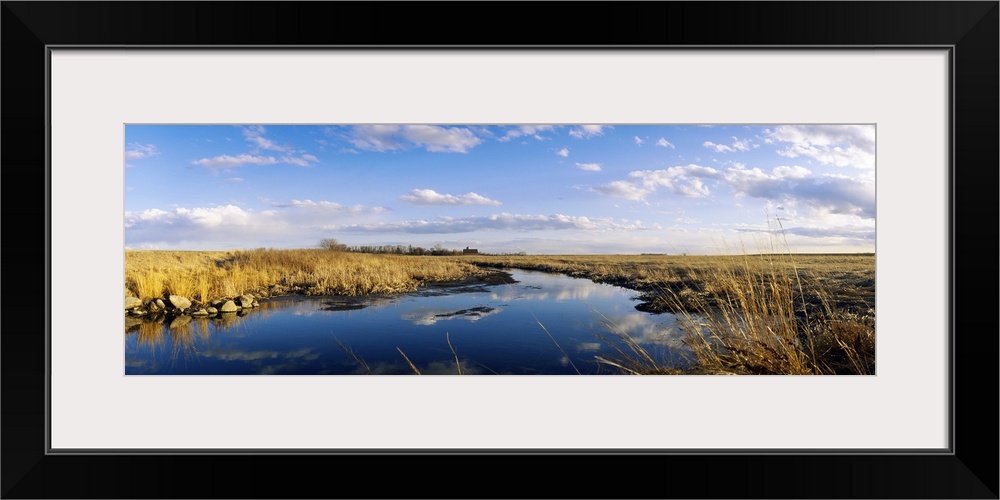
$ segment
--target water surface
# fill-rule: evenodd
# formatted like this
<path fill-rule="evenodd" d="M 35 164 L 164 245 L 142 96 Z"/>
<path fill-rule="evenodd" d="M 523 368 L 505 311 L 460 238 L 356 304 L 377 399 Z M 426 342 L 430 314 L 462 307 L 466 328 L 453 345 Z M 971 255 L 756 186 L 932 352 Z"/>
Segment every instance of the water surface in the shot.
<path fill-rule="evenodd" d="M 180 317 L 162 322 L 128 319 L 125 336 L 125 374 L 414 374 L 414 367 L 422 374 L 588 374 L 618 373 L 615 369 L 597 362 L 595 356 L 618 360 L 622 355 L 615 348 L 626 349 L 618 334 L 626 334 L 658 359 L 682 364 L 686 353 L 673 315 L 644 313 L 636 310 L 635 291 L 554 274 L 516 270 L 511 273 L 517 284 L 433 288 L 406 295 L 354 298 L 294 296 L 270 299 L 243 315 L 230 314 L 214 318 Z"/>

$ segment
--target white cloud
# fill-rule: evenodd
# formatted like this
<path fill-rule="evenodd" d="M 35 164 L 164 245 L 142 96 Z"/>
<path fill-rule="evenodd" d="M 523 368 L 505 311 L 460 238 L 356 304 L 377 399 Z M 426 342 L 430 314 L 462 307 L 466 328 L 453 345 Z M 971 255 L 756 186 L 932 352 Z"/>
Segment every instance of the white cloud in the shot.
<path fill-rule="evenodd" d="M 255 211 L 234 205 L 206 207 L 181 207 L 165 210 L 154 208 L 137 211 L 126 211 L 124 219 L 126 246 L 130 248 L 177 248 L 201 250 L 274 246 L 283 247 L 296 246 L 300 248 L 313 246 L 324 233 L 322 227 L 339 221 L 355 223 L 376 220 L 389 209 L 382 207 L 370 207 L 361 205 L 347 206 L 328 201 L 314 201 L 306 199 L 281 203 L 262 200 L 274 209 Z"/>
<path fill-rule="evenodd" d="M 709 188 L 703 179 L 716 179 L 720 177 L 719 172 L 712 168 L 692 164 L 685 166 L 677 166 L 659 170 L 631 171 L 628 176 L 629 180 L 621 180 L 593 188 L 597 191 L 607 195 L 631 200 L 642 201 L 649 195 L 655 192 L 660 188 L 664 188 L 680 196 L 696 198 L 706 197 L 711 194 Z"/>
<path fill-rule="evenodd" d="M 717 144 L 710 141 L 705 141 L 702 146 L 708 149 L 713 149 L 717 152 L 732 152 L 735 150 L 727 145 L 721 144 Z"/>
<path fill-rule="evenodd" d="M 815 215 L 822 217 L 828 214 L 849 215 L 867 219 L 874 219 L 876 207 L 874 183 L 864 178 L 855 179 L 845 176 L 825 176 L 817 177 L 807 169 L 797 166 L 780 166 L 773 169 L 770 175 L 759 169 L 730 168 L 724 175 L 724 179 L 737 195 L 744 195 L 792 205 L 802 202 L 814 210 Z"/>
<path fill-rule="evenodd" d="M 456 127 L 448 128 L 430 125 L 365 125 L 353 127 L 350 142 L 356 147 L 370 151 L 388 151 L 405 149 L 411 146 L 423 147 L 429 152 L 452 152 L 465 153 L 483 141 L 469 129 Z"/>
<path fill-rule="evenodd" d="M 594 190 L 606 195 L 636 201 L 642 201 L 651 191 L 638 186 L 631 182 L 619 180 L 607 184 L 594 187 Z"/>
<path fill-rule="evenodd" d="M 313 155 L 306 154 L 299 157 L 294 157 L 284 156 L 279 160 L 283 163 L 290 164 L 305 167 L 311 166 L 309 162 L 318 162 L 319 160 Z"/>
<path fill-rule="evenodd" d="M 266 131 L 263 126 L 251 126 L 243 128 L 243 135 L 248 142 L 257 148 L 262 149 L 283 152 L 289 151 L 289 148 L 284 146 L 279 145 L 264 137 Z"/>
<path fill-rule="evenodd" d="M 568 157 L 569 155 L 569 149 L 567 148 L 562 148 L 555 153 L 558 155 L 564 157 Z"/>
<path fill-rule="evenodd" d="M 370 151 L 387 151 L 401 149 L 405 146 L 397 140 L 396 136 L 400 133 L 401 127 L 397 125 L 363 125 L 353 127 L 350 142 L 357 148 Z"/>
<path fill-rule="evenodd" d="M 327 229 L 350 232 L 387 233 L 439 234 L 502 230 L 523 232 L 534 231 L 568 230 L 613 231 L 621 230 L 632 231 L 646 229 L 637 221 L 627 221 L 608 218 L 593 218 L 581 216 L 553 215 L 522 215 L 502 213 L 492 215 L 461 218 L 439 217 L 433 220 L 414 220 L 390 223 L 360 224 L 331 227 Z"/>
<path fill-rule="evenodd" d="M 301 200 L 294 199 L 287 203 L 275 202 L 270 202 L 271 206 L 282 208 L 290 207 L 309 208 L 317 208 L 325 210 L 339 211 L 344 209 L 343 205 L 334 202 L 324 201 L 315 202 L 309 199 Z"/>
<path fill-rule="evenodd" d="M 641 146 L 645 141 L 639 137 L 637 136 L 636 135 L 633 139 L 633 140 L 637 146 L 638 145 Z"/>
<path fill-rule="evenodd" d="M 161 154 L 153 144 L 145 144 L 145 145 L 135 142 L 129 144 L 125 152 L 125 158 L 129 160 L 134 160 L 147 158 L 154 155 Z"/>
<path fill-rule="evenodd" d="M 703 147 L 722 153 L 726 153 L 740 151 L 748 151 L 754 146 L 749 139 L 745 139 L 741 140 L 736 137 L 732 137 L 733 141 L 731 145 L 719 144 L 714 143 L 711 141 L 706 141 L 703 143 Z"/>
<path fill-rule="evenodd" d="M 426 148 L 429 152 L 457 152 L 464 153 L 482 142 L 479 138 L 474 135 L 471 130 L 462 128 L 448 128 L 426 125 L 411 125 L 403 127 L 403 136 L 407 139 Z"/>
<path fill-rule="evenodd" d="M 769 228 L 735 228 L 736 232 L 747 233 L 759 233 L 782 234 L 792 241 L 798 237 L 816 241 L 809 241 L 810 244 L 851 246 L 862 247 L 871 246 L 876 238 L 876 231 L 874 226 L 851 224 L 815 226 L 810 225 L 792 226 L 784 225 L 779 229 Z"/>
<path fill-rule="evenodd" d="M 237 156 L 222 155 L 211 158 L 202 158 L 191 163 L 211 168 L 224 167 L 235 167 L 247 164 L 263 165 L 274 164 L 278 162 L 274 157 L 256 156 L 249 154 L 242 154 Z"/>
<path fill-rule="evenodd" d="M 172 211 L 166 211 L 158 209 L 149 209 L 141 211 L 126 211 L 125 216 L 125 228 L 132 228 L 142 224 L 160 223 L 170 225 L 191 225 L 204 228 L 215 228 L 225 225 L 232 225 L 243 226 L 247 225 L 251 216 L 251 212 L 245 211 L 236 205 L 227 205 L 210 208 L 176 208 Z"/>
<path fill-rule="evenodd" d="M 642 184 L 643 188 L 651 192 L 660 187 L 666 188 L 678 195 L 697 198 L 709 196 L 711 192 L 701 179 L 714 179 L 719 177 L 718 171 L 712 168 L 691 164 L 686 166 L 677 166 L 666 169 L 651 171 L 647 170 L 630 172 L 629 177 Z"/>
<path fill-rule="evenodd" d="M 582 170 L 589 171 L 601 171 L 601 165 L 597 163 L 575 163 L 576 167 Z"/>
<path fill-rule="evenodd" d="M 400 197 L 401 200 L 418 205 L 488 205 L 497 206 L 502 204 L 501 202 L 485 197 L 473 192 L 462 195 L 441 194 L 431 189 L 413 189 L 408 193 Z"/>
<path fill-rule="evenodd" d="M 546 138 L 539 133 L 555 130 L 553 125 L 521 125 L 514 128 L 508 129 L 504 135 L 497 139 L 502 142 L 507 142 L 518 137 L 527 136 L 535 138 L 537 140 L 543 140 Z"/>
<path fill-rule="evenodd" d="M 780 155 L 792 158 L 803 156 L 814 158 L 822 163 L 842 167 L 851 167 L 869 169 L 875 168 L 875 125 L 796 125 L 777 127 L 767 138 L 787 144 L 785 149 L 777 151 Z"/>
<path fill-rule="evenodd" d="M 675 146 L 664 138 L 662 137 L 656 142 L 656 146 L 668 148 L 675 149 Z"/>
<path fill-rule="evenodd" d="M 605 128 L 610 128 L 610 126 L 596 125 L 581 125 L 571 129 L 569 132 L 569 136 L 579 139 L 603 135 Z"/>
<path fill-rule="evenodd" d="M 378 206 L 374 207 L 368 207 L 363 205 L 345 206 L 335 202 L 327 201 L 300 200 L 294 199 L 289 202 L 267 202 L 272 206 L 278 208 L 290 208 L 299 209 L 294 216 L 302 221 L 309 221 L 312 216 L 318 216 L 318 220 L 328 220 L 321 217 L 333 214 L 341 214 L 353 216 L 371 214 L 378 214 L 390 211 L 387 208 Z"/>

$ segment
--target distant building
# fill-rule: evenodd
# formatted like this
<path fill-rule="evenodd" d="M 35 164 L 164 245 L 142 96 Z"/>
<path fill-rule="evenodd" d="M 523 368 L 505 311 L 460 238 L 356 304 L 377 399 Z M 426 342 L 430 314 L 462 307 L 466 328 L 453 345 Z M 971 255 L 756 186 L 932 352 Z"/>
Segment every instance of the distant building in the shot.
<path fill-rule="evenodd" d="M 479 253 L 478 249 L 474 249 L 467 247 L 463 249 L 463 253 L 464 255 L 477 254 Z"/>

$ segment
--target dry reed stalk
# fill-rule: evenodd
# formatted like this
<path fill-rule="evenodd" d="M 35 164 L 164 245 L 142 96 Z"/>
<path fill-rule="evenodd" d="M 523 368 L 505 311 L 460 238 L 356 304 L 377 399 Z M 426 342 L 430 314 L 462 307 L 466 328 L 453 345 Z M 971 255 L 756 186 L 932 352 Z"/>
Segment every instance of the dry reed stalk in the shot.
<path fill-rule="evenodd" d="M 449 334 L 450 333 L 446 332 L 446 341 L 451 351 L 455 358 L 455 362 L 457 371 L 459 375 L 463 375 L 463 374 L 457 353 L 453 347 L 450 341 Z"/>
<path fill-rule="evenodd" d="M 335 340 L 342 351 L 343 351 L 350 357 L 360 366 L 364 369 L 365 373 L 370 375 L 374 373 L 373 372 L 365 361 L 356 354 L 354 352 L 351 348 L 342 343 L 340 340 L 335 338 Z"/>
<path fill-rule="evenodd" d="M 401 349 L 397 346 L 397 349 L 406 361 L 410 367 L 417 375 L 421 375 L 420 371 L 417 368 L 410 360 Z"/>

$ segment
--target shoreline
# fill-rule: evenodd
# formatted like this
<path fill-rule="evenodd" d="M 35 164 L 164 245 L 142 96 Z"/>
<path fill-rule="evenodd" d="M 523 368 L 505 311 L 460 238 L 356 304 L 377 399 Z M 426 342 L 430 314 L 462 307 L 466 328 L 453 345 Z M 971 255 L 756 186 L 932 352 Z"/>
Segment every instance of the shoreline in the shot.
<path fill-rule="evenodd" d="M 363 308 L 363 303 L 375 297 L 388 297 L 413 293 L 433 293 L 437 290 L 452 290 L 456 293 L 479 290 L 487 286 L 516 283 L 509 272 L 493 269 L 484 269 L 476 267 L 484 272 L 471 274 L 457 280 L 430 281 L 419 283 L 415 290 L 404 290 L 394 293 L 378 293 L 342 295 L 309 293 L 309 289 L 303 286 L 286 287 L 275 284 L 231 297 L 219 297 L 203 302 L 174 294 L 168 294 L 164 297 L 143 301 L 137 297 L 125 296 L 125 316 L 137 319 L 172 319 L 185 316 L 214 318 L 229 314 L 239 316 L 247 315 L 251 310 L 260 306 L 260 301 L 306 296 L 319 297 L 331 297 L 333 310 L 353 310 Z"/>

